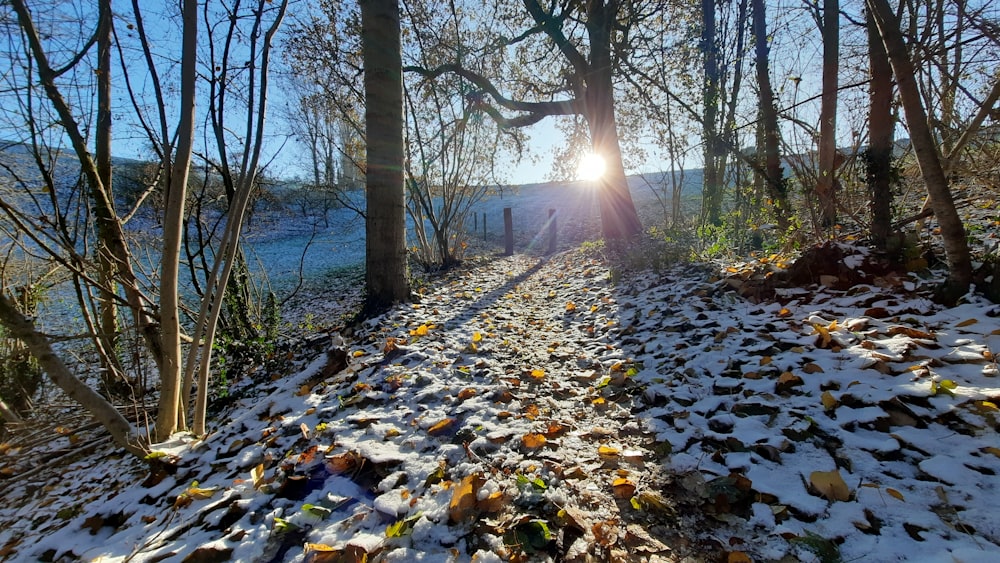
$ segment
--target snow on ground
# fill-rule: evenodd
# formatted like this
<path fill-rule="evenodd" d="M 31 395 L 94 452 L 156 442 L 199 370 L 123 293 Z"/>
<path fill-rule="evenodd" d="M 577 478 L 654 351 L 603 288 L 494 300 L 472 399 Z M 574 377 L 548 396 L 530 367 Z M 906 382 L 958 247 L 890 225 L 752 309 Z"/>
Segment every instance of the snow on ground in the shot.
<path fill-rule="evenodd" d="M 0 554 L 11 560 L 196 561 L 399 561 L 613 560 L 617 561 L 734 560 L 994 561 L 1000 558 L 998 409 L 1000 386 L 993 350 L 1000 347 L 1000 307 L 973 298 L 959 307 L 944 309 L 897 284 L 787 292 L 781 302 L 754 304 L 736 296 L 704 266 L 681 265 L 667 271 L 611 274 L 604 260 L 578 249 L 549 257 L 497 257 L 435 280 L 424 289 L 419 303 L 401 305 L 310 357 L 290 359 L 285 373 L 265 374 L 233 390 L 232 404 L 204 441 L 179 434 L 150 469 L 104 449 L 54 473 L 12 475 L 0 483 Z"/>

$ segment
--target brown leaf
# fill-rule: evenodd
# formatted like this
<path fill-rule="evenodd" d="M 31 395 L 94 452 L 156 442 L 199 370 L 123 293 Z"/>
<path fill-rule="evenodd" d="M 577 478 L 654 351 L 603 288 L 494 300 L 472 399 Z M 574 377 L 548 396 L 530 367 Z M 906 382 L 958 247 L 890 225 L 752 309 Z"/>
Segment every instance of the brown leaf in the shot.
<path fill-rule="evenodd" d="M 618 541 L 619 533 L 619 529 L 617 523 L 613 519 L 596 523 L 592 526 L 591 530 L 597 543 L 605 547 L 609 547 Z"/>
<path fill-rule="evenodd" d="M 635 493 L 636 489 L 636 485 L 626 478 L 622 477 L 614 478 L 612 485 L 615 498 L 624 499 L 630 499 Z"/>
<path fill-rule="evenodd" d="M 808 363 L 804 365 L 803 364 L 802 369 L 806 374 L 825 373 L 822 367 L 814 363 Z"/>
<path fill-rule="evenodd" d="M 230 560 L 233 552 L 233 548 L 202 547 L 195 550 L 183 559 L 181 563 L 221 563 Z"/>
<path fill-rule="evenodd" d="M 935 340 L 936 338 L 933 334 L 906 326 L 897 325 L 889 328 L 887 332 L 889 336 L 904 335 L 914 339 L 931 340 Z"/>
<path fill-rule="evenodd" d="M 463 401 L 476 395 L 477 391 L 473 388 L 464 388 L 457 394 L 457 398 L 462 401 Z"/>

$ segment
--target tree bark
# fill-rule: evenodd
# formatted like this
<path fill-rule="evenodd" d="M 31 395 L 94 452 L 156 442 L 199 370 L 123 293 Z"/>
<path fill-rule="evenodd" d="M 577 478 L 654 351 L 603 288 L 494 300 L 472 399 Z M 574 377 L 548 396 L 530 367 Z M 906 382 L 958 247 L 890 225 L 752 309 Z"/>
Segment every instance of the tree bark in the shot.
<path fill-rule="evenodd" d="M 361 0 L 362 46 L 364 63 L 365 115 L 367 146 L 366 196 L 366 290 L 365 314 L 373 314 L 386 310 L 393 304 L 410 298 L 405 239 L 405 209 L 402 80 L 399 0 Z"/>
<path fill-rule="evenodd" d="M 98 7 L 99 15 L 97 38 L 98 65 L 96 82 L 98 103 L 95 133 L 95 162 L 102 187 L 107 194 L 107 199 L 113 202 L 113 174 L 111 158 L 112 122 L 111 99 L 111 69 L 112 19 L 111 0 L 101 0 Z M 105 217 L 98 221 L 99 231 L 96 259 L 98 264 L 100 289 L 98 298 L 99 320 L 97 337 L 106 386 L 110 386 L 118 378 L 123 377 L 117 354 L 119 337 L 115 294 L 117 286 L 117 271 L 116 263 L 109 247 L 101 241 L 109 240 L 113 234 L 107 231 L 107 222 L 116 218 Z"/>
<path fill-rule="evenodd" d="M 820 207 L 820 222 L 822 227 L 827 228 L 834 226 L 837 221 L 836 171 L 836 118 L 838 97 L 839 45 L 839 0 L 823 0 L 823 47 L 822 91 L 820 121 L 820 136 L 818 150 L 819 166 L 816 193 Z"/>
<path fill-rule="evenodd" d="M 773 202 L 774 212 L 781 232 L 786 233 L 789 226 L 786 183 L 783 174 L 780 157 L 780 134 L 773 90 L 770 78 L 769 51 L 764 0 L 752 0 L 752 18 L 755 47 L 757 78 L 759 90 L 759 113 L 761 117 L 765 177 L 764 182 L 767 187 L 769 197 Z"/>
<path fill-rule="evenodd" d="M 590 40 L 590 58 L 584 79 L 586 85 L 585 100 L 585 114 L 590 128 L 593 151 L 605 160 L 606 169 L 601 178 L 601 188 L 598 196 L 601 211 L 602 231 L 606 239 L 615 241 L 628 240 L 642 233 L 642 226 L 632 199 L 624 169 L 615 113 L 612 75 L 611 44 L 611 27 L 617 14 L 617 4 L 613 2 L 590 1 L 588 5 L 587 29 Z"/>
<path fill-rule="evenodd" d="M 147 444 L 134 433 L 131 424 L 117 411 L 115 407 L 94 390 L 76 377 L 52 349 L 47 337 L 38 332 L 35 328 L 32 320 L 25 317 L 8 298 L 0 294 L 0 321 L 12 336 L 22 341 L 54 383 L 70 397 L 95 417 L 110 434 L 116 443 L 140 458 L 145 456 L 148 451 Z"/>
<path fill-rule="evenodd" d="M 934 138 L 927 124 L 926 115 L 915 78 L 913 65 L 906 51 L 906 46 L 896 18 L 886 0 L 866 0 L 877 24 L 889 59 L 894 72 L 912 143 L 922 175 L 927 187 L 930 203 L 940 227 L 949 269 L 949 276 L 942 290 L 941 297 L 945 302 L 954 302 L 968 291 L 972 280 L 971 258 L 963 224 L 957 212 Z"/>
<path fill-rule="evenodd" d="M 156 440 L 160 442 L 167 440 L 181 425 L 184 411 L 180 404 L 182 381 L 178 280 L 180 268 L 180 249 L 183 236 L 186 190 L 194 138 L 198 9 L 198 0 L 183 0 L 182 9 L 183 23 L 181 69 L 181 111 L 169 185 L 167 189 L 161 267 L 161 285 L 160 292 L 163 362 L 160 372 L 161 384 L 158 412 L 156 422 Z"/>
<path fill-rule="evenodd" d="M 717 165 L 717 161 L 721 152 L 717 121 L 718 117 L 719 87 L 718 48 L 716 40 L 716 21 L 715 0 L 702 0 L 702 25 L 701 46 L 704 56 L 703 67 L 704 71 L 703 94 L 703 116 L 702 120 L 704 144 L 703 192 L 702 215 L 703 223 L 714 225 L 721 224 L 722 193 L 723 189 Z"/>
<path fill-rule="evenodd" d="M 892 201 L 891 184 L 892 179 L 891 170 L 894 130 L 894 122 L 892 114 L 893 90 L 892 69 L 879 34 L 877 26 L 870 9 L 865 11 L 868 22 L 869 57 L 871 79 L 869 98 L 869 146 L 867 154 L 867 179 L 870 196 L 871 220 L 871 238 L 876 248 L 885 249 L 892 229 L 891 206 Z"/>

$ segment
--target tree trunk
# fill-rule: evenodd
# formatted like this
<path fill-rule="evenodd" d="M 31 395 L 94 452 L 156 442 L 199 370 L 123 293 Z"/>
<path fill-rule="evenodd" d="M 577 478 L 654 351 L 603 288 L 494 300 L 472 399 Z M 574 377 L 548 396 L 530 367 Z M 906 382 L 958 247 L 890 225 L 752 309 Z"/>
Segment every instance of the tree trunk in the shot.
<path fill-rule="evenodd" d="M 632 199 L 624 169 L 615 113 L 610 45 L 611 41 L 611 27 L 618 9 L 613 5 L 606 5 L 602 2 L 593 1 L 588 4 L 587 28 L 590 41 L 590 59 L 586 76 L 585 109 L 590 131 L 593 151 L 605 160 L 606 170 L 602 176 L 599 194 L 603 236 L 610 241 L 621 241 L 633 238 L 642 233 L 642 226 Z"/>
<path fill-rule="evenodd" d="M 837 221 L 836 170 L 836 121 L 838 90 L 839 52 L 839 0 L 823 0 L 823 27 L 822 32 L 823 44 L 822 95 L 821 102 L 819 152 L 819 166 L 817 184 L 815 192 L 819 201 L 821 227 L 828 228 L 834 226 Z"/>
<path fill-rule="evenodd" d="M 387 309 L 393 304 L 409 298 L 409 286 L 405 240 L 405 211 L 402 76 L 399 9 L 397 0 L 361 0 L 362 32 L 362 45 L 364 62 L 365 114 L 367 145 L 366 197 L 366 299 L 364 314 L 374 314 Z"/>
<path fill-rule="evenodd" d="M 972 280 L 971 258 L 964 228 L 955 206 L 933 136 L 927 124 L 926 113 L 922 104 L 913 69 L 898 22 L 886 0 L 867 0 L 868 7 L 873 13 L 895 75 L 912 143 L 922 175 L 927 186 L 930 203 L 940 226 L 950 275 L 940 296 L 947 302 L 954 302 L 968 291 Z"/>
<path fill-rule="evenodd" d="M 765 177 L 764 181 L 769 196 L 772 201 L 777 222 L 782 233 L 786 233 L 789 225 L 788 217 L 787 190 L 780 158 L 780 134 L 773 90 L 770 78 L 768 37 L 766 27 L 766 14 L 763 0 L 753 0 L 752 13 L 756 60 L 757 78 L 759 89 L 759 113 L 761 117 L 761 132 L 763 147 Z"/>
<path fill-rule="evenodd" d="M 5 296 L 0 295 L 0 321 L 14 338 L 21 340 L 27 347 L 53 382 L 70 397 L 95 417 L 110 434 L 116 443 L 135 455 L 142 457 L 148 452 L 146 445 L 134 432 L 129 422 L 119 413 L 115 407 L 85 383 L 76 377 L 52 349 L 47 337 L 37 331 L 32 321 L 24 316 Z"/>
<path fill-rule="evenodd" d="M 111 390 L 123 375 L 117 354 L 119 335 L 116 304 L 117 272 L 116 262 L 108 246 L 104 242 L 113 234 L 108 232 L 106 225 L 110 217 L 98 222 L 99 230 L 96 260 L 98 267 L 98 280 L 101 287 L 98 293 L 98 332 L 95 336 L 103 371 L 104 384 Z M 112 133 L 111 82 L 112 17 L 111 0 L 101 0 L 98 7 L 99 17 L 97 36 L 98 59 L 97 82 L 97 121 L 95 129 L 95 166 L 108 200 L 113 201 L 111 146 Z"/>
<path fill-rule="evenodd" d="M 180 250 L 183 235 L 186 189 L 194 139 L 198 5 L 197 0 L 184 0 L 181 70 L 181 112 L 173 161 L 170 184 L 167 188 L 164 224 L 160 295 L 162 334 L 163 364 L 160 371 L 161 383 L 158 414 L 156 424 L 156 441 L 161 442 L 167 440 L 177 429 L 183 419 L 184 409 L 180 406 L 182 381 L 178 286 Z"/>
<path fill-rule="evenodd" d="M 892 69 L 879 35 L 877 26 L 870 9 L 865 11 L 868 22 L 869 55 L 871 78 L 869 100 L 869 146 L 867 156 L 867 180 L 870 193 L 871 221 L 871 238 L 876 248 L 885 249 L 891 232 L 891 205 L 892 201 L 891 184 L 892 179 L 891 170 L 894 130 L 894 123 L 892 113 L 893 92 Z"/>
<path fill-rule="evenodd" d="M 721 152 L 717 129 L 719 90 L 718 48 L 716 43 L 715 0 L 702 0 L 702 14 L 703 20 L 701 46 L 704 54 L 703 113 L 704 156 L 703 185 L 702 222 L 712 225 L 721 225 L 722 186 L 717 165 L 717 161 Z"/>

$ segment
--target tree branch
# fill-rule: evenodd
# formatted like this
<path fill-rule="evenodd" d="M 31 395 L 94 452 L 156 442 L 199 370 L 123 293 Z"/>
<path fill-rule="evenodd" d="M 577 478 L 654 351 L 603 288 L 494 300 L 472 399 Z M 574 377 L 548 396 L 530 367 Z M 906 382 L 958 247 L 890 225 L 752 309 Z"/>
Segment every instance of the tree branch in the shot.
<path fill-rule="evenodd" d="M 529 102 L 511 99 L 501 94 L 489 79 L 457 64 L 444 64 L 432 69 L 415 66 L 405 66 L 402 71 L 414 73 L 429 79 L 434 79 L 443 74 L 450 73 L 460 76 L 476 85 L 481 92 L 468 95 L 469 100 L 472 104 L 471 110 L 484 112 L 504 128 L 524 127 L 538 122 L 547 116 L 568 115 L 576 115 L 582 112 L 581 102 L 576 99 L 550 101 L 546 102 Z M 483 101 L 483 94 L 488 94 L 502 107 L 512 111 L 523 112 L 527 114 L 511 118 L 502 115 L 498 109 Z"/>

